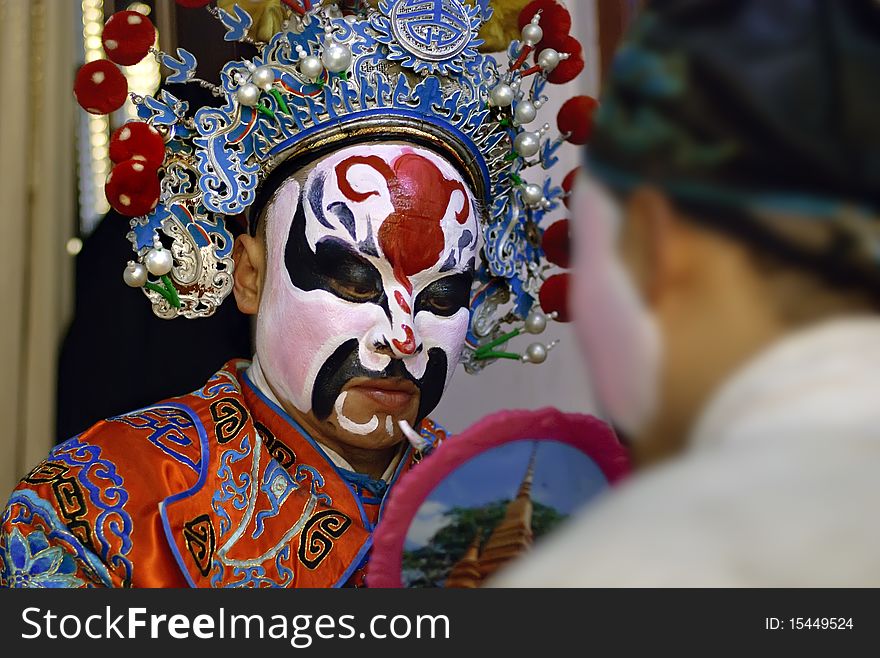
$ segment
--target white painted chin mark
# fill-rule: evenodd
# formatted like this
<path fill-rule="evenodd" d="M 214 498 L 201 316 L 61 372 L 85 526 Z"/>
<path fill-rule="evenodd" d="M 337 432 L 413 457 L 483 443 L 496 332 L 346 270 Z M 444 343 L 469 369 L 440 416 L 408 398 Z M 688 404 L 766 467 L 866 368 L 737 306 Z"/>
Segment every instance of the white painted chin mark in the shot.
<path fill-rule="evenodd" d="M 353 434 L 366 435 L 375 431 L 379 426 L 379 420 L 375 415 L 366 423 L 357 423 L 346 417 L 343 413 L 343 409 L 344 403 L 347 397 L 347 391 L 340 394 L 336 401 L 334 406 L 340 426 L 346 431 Z"/>
<path fill-rule="evenodd" d="M 386 416 L 385 423 L 385 427 L 386 431 L 389 436 L 393 436 L 393 431 L 394 427 L 392 417 L 390 416 Z"/>

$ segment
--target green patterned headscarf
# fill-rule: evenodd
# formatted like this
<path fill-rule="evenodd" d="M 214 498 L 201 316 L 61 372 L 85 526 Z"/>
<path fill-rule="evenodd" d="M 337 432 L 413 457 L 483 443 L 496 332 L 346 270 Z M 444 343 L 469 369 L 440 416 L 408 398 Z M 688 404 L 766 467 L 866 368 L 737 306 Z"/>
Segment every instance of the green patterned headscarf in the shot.
<path fill-rule="evenodd" d="M 638 20 L 613 61 L 588 154 L 591 173 L 622 194 L 640 184 L 655 184 L 693 215 L 838 279 L 870 285 L 880 291 L 880 1 L 866 0 L 654 0 Z"/>

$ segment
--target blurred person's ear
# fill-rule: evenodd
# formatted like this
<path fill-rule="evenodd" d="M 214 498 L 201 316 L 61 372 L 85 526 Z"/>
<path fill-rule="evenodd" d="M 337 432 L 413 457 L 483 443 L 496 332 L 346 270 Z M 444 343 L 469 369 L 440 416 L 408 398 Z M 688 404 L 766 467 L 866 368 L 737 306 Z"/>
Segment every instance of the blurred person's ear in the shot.
<path fill-rule="evenodd" d="M 622 256 L 636 285 L 648 305 L 656 307 L 663 302 L 667 294 L 676 291 L 679 286 L 686 285 L 698 274 L 699 247 L 684 220 L 668 197 L 658 188 L 647 186 L 639 186 L 625 200 L 625 219 L 620 242 Z"/>
<path fill-rule="evenodd" d="M 260 237 L 254 237 L 243 233 L 236 238 L 233 250 L 233 257 L 235 265 L 233 290 L 238 307 L 241 312 L 250 315 L 256 314 L 259 307 L 265 270 L 266 252 L 265 248 Z"/>

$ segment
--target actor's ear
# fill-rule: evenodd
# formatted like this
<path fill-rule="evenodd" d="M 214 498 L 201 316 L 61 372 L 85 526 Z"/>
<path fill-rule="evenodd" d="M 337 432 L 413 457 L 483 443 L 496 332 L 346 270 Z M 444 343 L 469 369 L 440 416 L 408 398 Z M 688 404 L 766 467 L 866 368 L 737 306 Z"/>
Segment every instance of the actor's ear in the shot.
<path fill-rule="evenodd" d="M 621 246 L 623 257 L 644 299 L 652 305 L 656 305 L 665 294 L 693 275 L 693 241 L 689 239 L 690 232 L 686 223 L 669 198 L 661 191 L 654 187 L 642 186 L 637 188 L 628 196 L 625 206 L 626 217 L 621 235 Z"/>
<path fill-rule="evenodd" d="M 234 266 L 234 286 L 233 290 L 239 310 L 243 313 L 250 315 L 256 314 L 259 308 L 262 288 L 264 277 L 266 253 L 262 240 L 244 233 L 236 238 L 233 250 Z"/>

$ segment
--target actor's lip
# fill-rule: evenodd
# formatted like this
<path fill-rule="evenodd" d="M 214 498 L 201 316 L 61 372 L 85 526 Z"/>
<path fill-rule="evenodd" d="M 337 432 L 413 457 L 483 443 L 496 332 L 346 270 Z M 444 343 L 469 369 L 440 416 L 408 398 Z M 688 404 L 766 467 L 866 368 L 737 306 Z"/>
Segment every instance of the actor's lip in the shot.
<path fill-rule="evenodd" d="M 405 409 L 419 393 L 419 389 L 409 380 L 397 378 L 388 379 L 368 378 L 354 380 L 348 388 L 369 398 L 378 406 L 390 412 L 399 411 Z"/>

